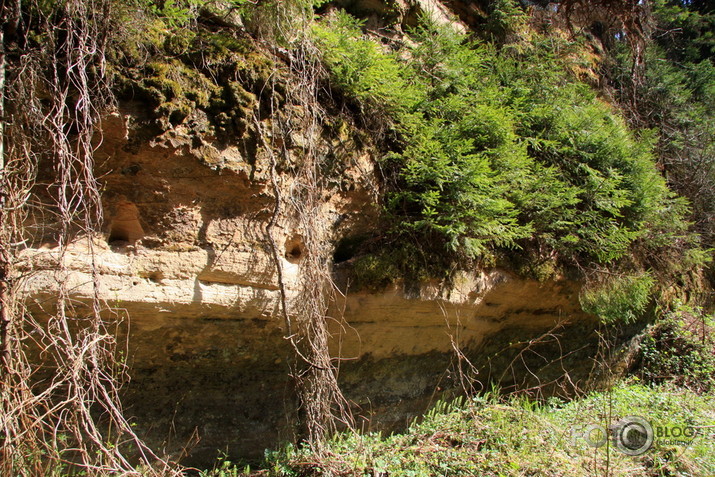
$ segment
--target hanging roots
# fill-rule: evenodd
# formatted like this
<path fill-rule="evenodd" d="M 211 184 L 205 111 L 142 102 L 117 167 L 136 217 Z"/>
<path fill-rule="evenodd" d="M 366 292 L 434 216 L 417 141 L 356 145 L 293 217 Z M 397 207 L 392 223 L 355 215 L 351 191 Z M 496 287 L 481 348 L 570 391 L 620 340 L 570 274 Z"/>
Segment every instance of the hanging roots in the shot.
<path fill-rule="evenodd" d="M 2 40 L 2 93 L 5 103 L 0 155 L 0 336 L 0 474 L 18 476 L 57 475 L 78 466 L 91 475 L 115 474 L 140 475 L 137 465 L 143 466 L 141 475 L 165 475 L 172 471 L 139 440 L 123 416 L 117 390 L 125 369 L 117 361 L 115 336 L 120 320 L 99 298 L 92 237 L 98 233 L 102 218 L 100 191 L 94 173 L 93 142 L 100 113 L 110 107 L 112 98 L 105 74 L 105 51 L 112 27 L 108 0 L 67 0 L 63 2 L 26 1 L 21 6 L 19 0 L 3 2 L 2 19 L 10 34 Z M 42 241 L 55 243 L 55 274 L 58 290 L 55 303 L 45 306 L 48 317 L 32 316 L 26 309 L 22 298 L 21 251 Z M 94 296 L 89 303 L 74 304 L 70 299 L 64 255 L 70 243 L 84 236 L 90 257 Z M 127 452 L 138 458 L 129 461 Z"/>
<path fill-rule="evenodd" d="M 330 271 L 331 246 L 328 241 L 329 233 L 321 216 L 322 198 L 328 187 L 321 173 L 321 156 L 317 144 L 321 135 L 321 119 L 324 114 L 318 100 L 319 80 L 327 75 L 320 64 L 318 51 L 305 34 L 310 15 L 283 11 L 281 2 L 272 6 L 278 19 L 274 23 L 278 31 L 271 34 L 290 42 L 292 48 L 286 53 L 290 78 L 287 84 L 287 101 L 301 107 L 303 116 L 299 119 L 305 143 L 297 170 L 288 191 L 283 193 L 276 172 L 277 157 L 266 141 L 258 117 L 254 116 L 254 125 L 271 161 L 271 173 L 275 204 L 273 214 L 266 231 L 279 277 L 281 296 L 281 308 L 287 335 L 298 357 L 291 372 L 297 384 L 307 441 L 315 451 L 320 451 L 325 437 L 336 430 L 339 425 L 349 428 L 355 427 L 348 403 L 340 390 L 337 379 L 339 371 L 338 361 L 331 357 L 329 349 L 328 308 L 333 295 L 337 290 L 332 281 Z M 297 296 L 287 299 L 279 250 L 273 233 L 279 216 L 284 214 L 296 220 L 298 232 L 303 239 Z M 289 163 L 286 146 L 293 122 L 292 109 L 276 115 L 275 94 L 271 94 L 273 123 L 272 137 L 284 137 L 282 152 Z M 290 28 L 280 29 L 283 17 L 290 18 Z M 295 25 L 302 17 L 305 24 Z M 272 86 L 277 81 L 274 74 Z"/>

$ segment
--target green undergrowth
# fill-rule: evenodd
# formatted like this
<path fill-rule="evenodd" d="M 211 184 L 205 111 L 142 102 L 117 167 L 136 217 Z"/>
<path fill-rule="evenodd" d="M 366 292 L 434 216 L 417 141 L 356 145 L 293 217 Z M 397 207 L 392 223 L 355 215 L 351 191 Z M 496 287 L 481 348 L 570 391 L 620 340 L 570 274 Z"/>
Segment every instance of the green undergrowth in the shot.
<path fill-rule="evenodd" d="M 641 344 L 641 353 L 640 374 L 644 381 L 655 384 L 670 383 L 698 391 L 711 391 L 715 389 L 715 346 L 712 333 L 715 322 L 714 315 L 705 313 L 701 308 L 681 305 L 673 311 L 668 312 L 647 331 Z"/>
<path fill-rule="evenodd" d="M 236 475 L 313 476 L 523 476 L 528 475 L 561 476 L 631 475 L 636 476 L 679 475 L 706 476 L 715 473 L 715 441 L 712 436 L 715 419 L 715 398 L 710 394 L 701 395 L 675 387 L 652 387 L 632 382 L 618 385 L 610 392 L 598 392 L 568 403 L 555 400 L 540 404 L 520 398 L 501 398 L 495 394 L 449 403 L 441 402 L 403 433 L 391 435 L 344 433 L 327 442 L 323 453 L 316 454 L 305 448 L 288 447 L 280 451 L 268 454 L 267 470 L 251 473 L 250 469 L 223 464 L 223 468 L 202 475 L 212 477 Z M 630 456 L 621 452 L 611 443 L 592 448 L 582 436 L 591 431 L 590 443 L 598 443 L 598 432 L 630 416 L 642 416 L 654 429 L 654 446 L 639 456 Z M 673 438 L 682 432 L 698 434 L 691 438 Z"/>

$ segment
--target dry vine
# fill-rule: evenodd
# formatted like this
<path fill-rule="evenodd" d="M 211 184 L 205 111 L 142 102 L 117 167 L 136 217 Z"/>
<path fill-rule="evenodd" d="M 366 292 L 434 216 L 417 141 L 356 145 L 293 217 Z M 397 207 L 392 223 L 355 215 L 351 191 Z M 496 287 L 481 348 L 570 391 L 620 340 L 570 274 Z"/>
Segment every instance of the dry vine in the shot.
<path fill-rule="evenodd" d="M 338 385 L 339 361 L 332 357 L 329 348 L 331 336 L 328 327 L 328 307 L 337 289 L 332 282 L 330 268 L 332 246 L 328 243 L 329 233 L 321 216 L 321 209 L 328 186 L 321 172 L 322 156 L 319 146 L 324 113 L 318 99 L 320 80 L 327 76 L 319 60 L 319 53 L 306 34 L 311 17 L 310 6 L 303 12 L 299 4 L 277 2 L 265 8 L 273 10 L 274 21 L 261 23 L 273 26 L 269 33 L 259 31 L 259 35 L 271 37 L 274 43 L 285 43 L 289 48 L 278 52 L 287 63 L 286 101 L 301 110 L 299 118 L 290 107 L 277 112 L 276 95 L 276 75 L 272 76 L 271 109 L 271 137 L 280 137 L 283 164 L 298 162 L 288 191 L 283 192 L 278 180 L 276 168 L 278 161 L 272 148 L 265 140 L 266 136 L 256 114 L 254 125 L 271 162 L 271 176 L 275 205 L 266 233 L 280 282 L 281 308 L 287 335 L 298 358 L 291 371 L 298 388 L 307 441 L 316 451 L 320 451 L 325 437 L 335 430 L 340 423 L 348 427 L 354 426 L 349 406 Z M 296 232 L 302 239 L 304 251 L 300 258 L 300 269 L 296 295 L 288 299 L 282 266 L 281 252 L 274 236 L 278 218 L 283 214 L 296 221 Z M 295 123 L 298 123 L 304 142 L 300 158 L 292 158 L 288 147 Z"/>
<path fill-rule="evenodd" d="M 644 78 L 645 50 L 647 40 L 653 27 L 651 23 L 649 3 L 638 0 L 565 0 L 558 3 L 560 12 L 566 20 L 571 30 L 576 23 L 589 28 L 597 24 L 605 30 L 601 34 L 601 39 L 607 46 L 611 46 L 612 38 L 618 35 L 624 35 L 631 48 L 633 59 L 631 75 L 634 84 L 640 84 Z"/>
<path fill-rule="evenodd" d="M 299 227 L 307 252 L 301 263 L 301 298 L 297 300 L 300 329 L 305 335 L 311 365 L 300 374 L 308 431 L 311 443 L 320 443 L 327 434 L 333 430 L 336 418 L 349 426 L 353 424 L 349 409 L 337 382 L 338 369 L 331 357 L 329 349 L 328 308 L 331 298 L 330 294 L 336 291 L 330 275 L 331 247 L 327 240 L 328 234 L 320 212 L 326 187 L 321 178 L 321 166 L 320 155 L 315 143 L 320 137 L 319 119 L 322 115 L 317 98 L 319 77 L 324 76 L 320 69 L 317 52 L 309 42 L 304 42 L 291 58 L 291 68 L 300 79 L 292 93 L 305 108 L 307 120 L 307 146 L 291 192 L 290 205 L 299 218 Z M 282 126 L 289 129 L 290 119 Z"/>
<path fill-rule="evenodd" d="M 78 466 L 91 475 L 122 474 L 141 475 L 165 475 L 173 471 L 140 441 L 123 415 L 117 391 L 124 371 L 115 354 L 117 317 L 100 299 L 93 238 L 100 232 L 102 213 L 99 184 L 94 174 L 93 157 L 97 123 L 102 112 L 112 105 L 105 65 L 105 53 L 112 30 L 110 4 L 108 0 L 70 0 L 54 3 L 16 0 L 2 4 L 2 17 L 11 35 L 2 38 L 1 91 L 4 103 L 0 159 L 0 343 L 2 354 L 0 365 L 0 474 L 17 476 L 54 475 Z M 19 262 L 23 252 L 41 240 L 52 242 L 57 286 L 55 303 L 43 314 L 32 315 L 26 308 L 22 289 L 28 264 Z M 69 245 L 82 237 L 88 252 L 94 295 L 88 303 L 74 303 L 66 286 L 69 274 L 66 254 Z M 46 183 L 38 183 L 38 173 Z"/>

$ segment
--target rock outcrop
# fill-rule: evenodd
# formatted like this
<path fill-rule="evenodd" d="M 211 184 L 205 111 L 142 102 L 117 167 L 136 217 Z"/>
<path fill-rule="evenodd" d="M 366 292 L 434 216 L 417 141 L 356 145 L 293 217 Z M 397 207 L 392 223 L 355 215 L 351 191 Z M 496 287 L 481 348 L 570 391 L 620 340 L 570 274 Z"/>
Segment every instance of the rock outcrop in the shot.
<path fill-rule="evenodd" d="M 98 175 L 102 177 L 106 227 L 104 236 L 76 241 L 61 258 L 51 243 L 39 244 L 25 253 L 25 288 L 31 308 L 38 316 L 51 304 L 58 285 L 54 270 L 61 259 L 69 270 L 63 281 L 76 303 L 77 314 L 93 299 L 92 262 L 100 279 L 99 291 L 109 314 L 119 317 L 120 342 L 127 338 L 126 359 L 132 379 L 125 388 L 125 407 L 142 434 L 160 450 L 179 456 L 186 449 L 191 464 L 210 464 L 218 449 L 242 457 L 259 457 L 265 448 L 294 437 L 295 397 L 288 365 L 295 355 L 286 338 L 280 314 L 281 287 L 266 230 L 274 203 L 267 152 L 253 144 L 221 146 L 181 125 L 148 142 L 132 142 L 131 114 L 109 116 L 103 126 L 104 139 L 97 153 Z M 449 283 L 396 284 L 378 292 L 357 291 L 344 286 L 329 313 L 332 355 L 341 359 L 339 381 L 365 429 L 401 427 L 443 393 L 459 392 L 462 386 L 479 386 L 494 378 L 506 386 L 542 386 L 574 385 L 587 377 L 596 340 L 589 334 L 594 320 L 579 308 L 579 284 L 565 280 L 540 282 L 497 269 L 459 272 Z M 372 154 L 349 134 L 322 136 L 318 149 L 333 161 L 339 179 L 325 195 L 319 218 L 325 225 L 326 240 L 334 243 L 351 234 L 371 232 L 377 213 L 375 170 Z M 278 217 L 276 228 L 286 299 L 295 299 L 299 269 L 307 251 L 293 219 L 288 213 Z M 280 186 L 287 194 L 292 186 L 291 164 L 300 160 L 300 136 L 298 132 L 280 167 Z"/>

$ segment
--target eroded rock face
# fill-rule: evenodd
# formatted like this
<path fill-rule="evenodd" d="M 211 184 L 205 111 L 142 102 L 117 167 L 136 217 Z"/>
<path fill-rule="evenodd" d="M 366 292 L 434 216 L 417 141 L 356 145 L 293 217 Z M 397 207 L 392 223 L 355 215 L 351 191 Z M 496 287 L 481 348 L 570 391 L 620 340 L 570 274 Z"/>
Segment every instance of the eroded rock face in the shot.
<path fill-rule="evenodd" d="M 418 16 L 423 15 L 435 24 L 445 26 L 459 33 L 467 32 L 467 27 L 453 11 L 453 6 L 437 0 L 337 0 L 331 3 L 338 7 L 343 8 L 360 18 L 367 18 L 366 27 L 372 30 L 377 30 L 385 27 L 394 28 L 406 28 L 418 26 Z"/>
<path fill-rule="evenodd" d="M 209 465 L 219 450 L 235 457 L 259 458 L 265 449 L 296 437 L 296 400 L 289 364 L 295 360 L 280 314 L 280 290 L 276 265 L 265 230 L 275 204 L 266 152 L 255 146 L 218 146 L 179 127 L 150 142 L 133 145 L 125 120 L 118 114 L 105 122 L 103 144 L 97 153 L 98 175 L 103 176 L 106 235 L 74 242 L 62 259 L 70 271 L 63 281 L 78 304 L 90 302 L 93 295 L 91 271 L 92 255 L 100 280 L 99 296 L 124 320 L 120 332 L 128 335 L 127 361 L 132 378 L 125 390 L 125 407 L 142 434 L 159 450 L 180 457 L 186 446 L 187 464 Z M 563 280 L 541 283 L 498 270 L 461 272 L 451 283 L 398 284 L 380 292 L 343 290 L 329 310 L 332 355 L 341 359 L 339 380 L 363 427 L 397 428 L 422 411 L 439 395 L 496 378 L 507 386 L 557 385 L 569 369 L 572 386 L 589 373 L 574 363 L 589 362 L 593 319 L 579 308 L 579 284 Z M 319 218 L 325 225 L 323 239 L 333 243 L 350 234 L 369 233 L 377 215 L 373 158 L 350 137 L 334 139 L 324 136 L 319 149 L 335 159 L 337 173 L 334 186 L 326 190 Z M 57 280 L 52 270 L 60 259 L 51 242 L 26 251 L 26 289 L 32 310 L 39 315 L 56 292 Z M 287 301 L 296 300 L 301 261 L 309 252 L 289 212 L 277 217 L 276 235 Z M 292 185 L 291 161 L 300 162 L 300 141 L 296 141 L 281 165 L 279 185 L 287 195 Z M 559 342 L 532 343 L 547 331 L 554 330 Z"/>

